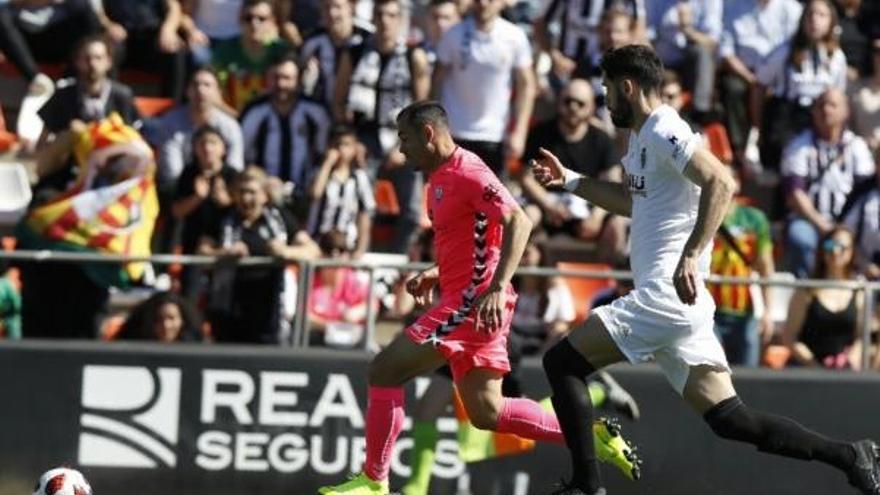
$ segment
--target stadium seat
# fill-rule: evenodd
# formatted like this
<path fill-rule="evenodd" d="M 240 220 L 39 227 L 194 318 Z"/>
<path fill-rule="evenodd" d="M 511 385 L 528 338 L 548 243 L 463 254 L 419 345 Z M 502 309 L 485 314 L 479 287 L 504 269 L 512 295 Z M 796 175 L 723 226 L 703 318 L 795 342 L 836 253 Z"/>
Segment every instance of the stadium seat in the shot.
<path fill-rule="evenodd" d="M 8 151 L 17 140 L 16 135 L 8 131 L 5 122 L 2 105 L 0 107 L 0 153 Z"/>
<path fill-rule="evenodd" d="M 772 299 L 772 303 L 769 309 L 772 320 L 779 326 L 787 320 L 790 300 L 794 294 L 795 289 L 791 287 L 777 286 L 770 286 L 770 294 Z M 786 272 L 777 272 L 770 277 L 771 280 L 788 281 L 795 281 L 796 278 L 794 274 Z"/>
<path fill-rule="evenodd" d="M 690 111 L 693 98 L 693 94 L 689 91 L 683 89 L 681 94 L 682 102 L 682 111 Z"/>
<path fill-rule="evenodd" d="M 772 369 L 781 369 L 785 368 L 792 352 L 787 346 L 781 345 L 769 345 L 764 349 L 761 361 L 761 364 Z"/>
<path fill-rule="evenodd" d="M 723 124 L 719 122 L 713 122 L 705 125 L 703 129 L 709 147 L 713 154 L 721 161 L 726 164 L 733 164 L 734 156 L 727 132 Z"/>
<path fill-rule="evenodd" d="M 575 313 L 576 315 L 575 324 L 585 321 L 588 316 L 591 302 L 598 292 L 613 286 L 614 283 L 612 279 L 597 278 L 589 278 L 569 276 L 564 276 L 563 278 L 570 289 L 575 306 Z M 561 262 L 556 262 L 556 268 L 563 271 L 570 270 L 610 271 L 611 267 L 607 264 L 597 263 Z"/>
<path fill-rule="evenodd" d="M 6 276 L 10 281 L 15 289 L 20 293 L 22 288 L 20 272 L 19 268 L 15 267 L 9 267 L 6 273 Z M 4 251 L 14 251 L 18 240 L 13 236 L 5 236 L 0 238 L 0 242 Z"/>
<path fill-rule="evenodd" d="M 507 175 L 511 178 L 519 178 L 521 175 L 525 167 L 522 159 L 518 158 L 511 157 L 506 160 L 505 165 Z"/>
<path fill-rule="evenodd" d="M 124 315 L 119 314 L 110 316 L 104 319 L 101 325 L 100 332 L 100 339 L 106 341 L 116 340 L 120 333 L 125 322 L 126 318 Z"/>
<path fill-rule="evenodd" d="M 793 287 L 770 286 L 770 294 L 772 299 L 770 308 L 766 308 L 762 304 L 755 304 L 756 317 L 760 316 L 764 311 L 769 311 L 771 318 L 774 323 L 774 334 L 778 334 L 788 317 L 790 301 L 795 291 Z M 787 346 L 779 345 L 769 345 L 764 349 L 761 360 L 762 364 L 773 369 L 781 369 L 785 367 L 789 359 L 791 352 Z M 793 274 L 785 272 L 778 272 L 770 277 L 771 280 L 792 281 L 797 280 Z"/>
<path fill-rule="evenodd" d="M 0 232 L 13 229 L 25 214 L 32 198 L 32 193 L 27 170 L 23 164 L 14 162 L 0 165 Z"/>
<path fill-rule="evenodd" d="M 174 101 L 169 98 L 156 97 L 136 96 L 134 100 L 135 105 L 139 113 L 144 117 L 154 117 L 168 110 L 174 105 Z"/>
<path fill-rule="evenodd" d="M 377 214 L 386 215 L 399 215 L 400 209 L 397 196 L 392 181 L 385 179 L 380 179 L 376 181 L 374 188 L 374 193 L 376 204 L 376 210 Z"/>

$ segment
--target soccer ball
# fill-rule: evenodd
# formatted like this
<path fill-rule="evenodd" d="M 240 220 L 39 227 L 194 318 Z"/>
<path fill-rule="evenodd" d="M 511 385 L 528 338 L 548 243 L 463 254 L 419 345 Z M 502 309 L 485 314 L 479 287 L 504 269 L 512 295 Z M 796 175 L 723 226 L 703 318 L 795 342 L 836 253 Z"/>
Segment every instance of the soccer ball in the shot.
<path fill-rule="evenodd" d="M 41 475 L 34 490 L 33 495 L 92 495 L 92 490 L 89 484 L 80 472 L 70 468 L 60 467 L 49 470 Z"/>

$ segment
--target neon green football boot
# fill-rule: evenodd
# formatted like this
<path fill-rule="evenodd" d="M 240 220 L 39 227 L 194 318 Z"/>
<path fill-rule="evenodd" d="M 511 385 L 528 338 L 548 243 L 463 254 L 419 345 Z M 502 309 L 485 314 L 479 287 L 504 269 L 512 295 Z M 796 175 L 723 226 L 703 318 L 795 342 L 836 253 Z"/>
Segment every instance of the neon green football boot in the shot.
<path fill-rule="evenodd" d="M 322 495 L 389 495 L 389 490 L 388 481 L 375 481 L 366 476 L 364 472 L 352 477 L 347 481 L 339 485 L 322 487 L 317 491 Z"/>
<path fill-rule="evenodd" d="M 601 417 L 593 422 L 593 431 L 595 450 L 598 460 L 616 466 L 629 480 L 636 480 L 640 479 L 642 461 L 637 454 L 634 447 L 622 437 L 620 423 L 616 418 Z"/>

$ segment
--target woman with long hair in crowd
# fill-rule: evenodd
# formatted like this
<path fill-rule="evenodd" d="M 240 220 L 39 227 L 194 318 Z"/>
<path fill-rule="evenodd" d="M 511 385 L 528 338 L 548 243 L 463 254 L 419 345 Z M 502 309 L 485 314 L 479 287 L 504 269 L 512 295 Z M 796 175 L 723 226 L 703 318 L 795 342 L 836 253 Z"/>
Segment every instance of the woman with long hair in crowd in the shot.
<path fill-rule="evenodd" d="M 157 292 L 133 309 L 120 330 L 119 338 L 123 340 L 147 340 L 165 343 L 200 340 L 201 317 L 191 304 L 180 295 L 170 292 Z"/>
<path fill-rule="evenodd" d="M 847 82 L 847 59 L 840 47 L 840 26 L 837 12 L 830 0 L 809 0 L 800 19 L 799 27 L 791 41 L 773 51 L 755 73 L 759 83 L 771 96 L 764 102 L 765 91 L 756 91 L 755 96 L 763 101 L 752 106 L 759 113 L 757 121 L 761 123 L 761 161 L 765 168 L 777 168 L 784 147 L 790 139 L 810 125 L 810 106 L 825 90 L 834 87 L 845 90 Z"/>
<path fill-rule="evenodd" d="M 862 324 L 862 310 L 864 299 L 862 293 L 851 289 L 837 288 L 804 288 L 796 291 L 790 303 L 788 319 L 782 336 L 783 343 L 791 349 L 791 359 L 796 365 L 837 369 L 860 369 L 861 345 L 859 334 Z M 837 226 L 822 238 L 815 265 L 814 278 L 835 281 L 851 280 L 855 274 L 854 234 L 847 227 Z"/>

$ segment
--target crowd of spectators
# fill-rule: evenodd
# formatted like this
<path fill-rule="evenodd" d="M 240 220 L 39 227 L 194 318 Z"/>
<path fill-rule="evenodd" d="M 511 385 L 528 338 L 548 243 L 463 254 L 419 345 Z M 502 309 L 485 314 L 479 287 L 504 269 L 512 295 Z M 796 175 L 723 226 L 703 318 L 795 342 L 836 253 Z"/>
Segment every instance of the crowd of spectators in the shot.
<path fill-rule="evenodd" d="M 621 266 L 628 253 L 628 221 L 563 191 L 545 190 L 528 174 L 528 163 L 544 148 L 556 154 L 565 166 L 597 179 L 621 181 L 626 139 L 609 121 L 598 64 L 604 50 L 631 43 L 652 44 L 668 68 L 661 90 L 663 102 L 679 110 L 741 182 L 741 193 L 719 232 L 711 262 L 715 274 L 770 277 L 776 270 L 829 279 L 880 278 L 880 15 L 877 3 L 859 0 L 544 0 L 99 0 L 0 0 L 0 63 L 13 67 L 26 83 L 26 96 L 51 95 L 39 112 L 45 126 L 35 151 L 49 149 L 73 124 L 98 121 L 114 112 L 143 133 L 156 152 L 161 215 L 155 234 L 154 251 L 220 255 L 225 260 L 210 268 L 187 265 L 176 277 L 171 294 L 159 293 L 134 311 L 121 337 L 169 341 L 209 339 L 219 342 L 279 343 L 289 339 L 295 313 L 307 311 L 312 343 L 359 344 L 368 307 L 364 277 L 348 269 L 324 268 L 315 273 L 306 308 L 297 308 L 295 269 L 241 265 L 236 260 L 247 255 L 272 255 L 291 262 L 324 258 L 360 260 L 369 252 L 418 253 L 413 259 L 427 260 L 430 223 L 424 210 L 423 179 L 397 150 L 396 114 L 411 102 L 434 97 L 446 107 L 456 143 L 478 154 L 517 196 L 537 227 L 522 264 L 547 267 L 567 256 L 556 245 L 583 245 L 573 259 Z M 770 307 L 772 293 L 740 285 L 715 285 L 718 332 L 734 364 L 758 365 L 762 347 L 774 339 L 792 350 L 793 362 L 841 368 L 862 365 L 852 357 L 861 323 L 853 317 L 864 303 L 849 291 L 798 291 L 792 299 L 790 320 L 779 330 L 754 299 Z M 574 324 L 576 300 L 563 280 L 522 277 L 515 326 L 536 353 Z M 26 310 L 51 290 L 23 287 L 23 322 L 6 314 L 21 308 L 3 284 L 0 306 L 0 336 L 50 336 L 59 322 Z M 132 69 L 153 74 L 157 93 L 174 101 L 172 108 L 158 115 L 140 115 L 135 91 L 122 82 Z M 68 163 L 40 173 L 35 199 L 63 191 L 76 173 Z M 398 302 L 377 304 L 378 314 L 403 320 L 414 310 L 398 284 L 387 292 Z M 89 336 L 96 327 L 83 324 L 57 336 Z M 58 275 L 29 267 L 31 279 L 47 280 Z M 106 293 L 86 291 L 99 307 L 106 304 Z M 65 275 L 76 289 L 76 267 L 65 267 Z M 65 66 L 50 76 L 52 64 Z"/>

